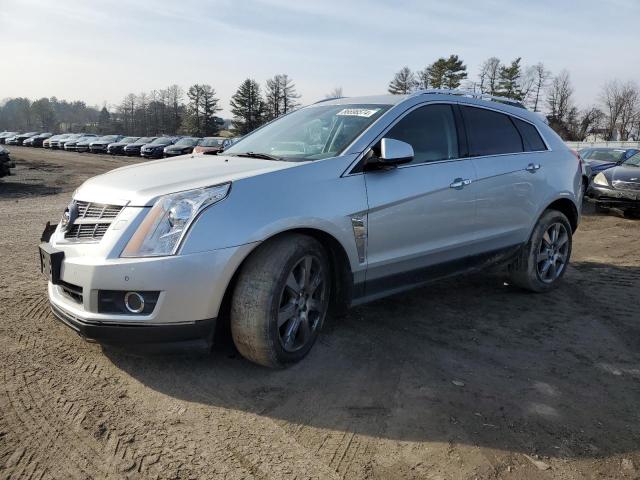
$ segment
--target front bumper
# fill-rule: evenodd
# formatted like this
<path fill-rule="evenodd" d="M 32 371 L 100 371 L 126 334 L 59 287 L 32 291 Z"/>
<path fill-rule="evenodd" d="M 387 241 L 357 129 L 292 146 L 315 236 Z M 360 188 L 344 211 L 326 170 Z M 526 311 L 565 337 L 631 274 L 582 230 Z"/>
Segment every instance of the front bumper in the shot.
<path fill-rule="evenodd" d="M 603 207 L 621 208 L 640 209 L 640 190 L 636 191 L 630 190 L 621 190 L 610 188 L 597 186 L 592 184 L 587 191 L 587 196 L 588 200 Z"/>
<path fill-rule="evenodd" d="M 180 351 L 184 350 L 193 351 L 201 350 L 206 351 L 211 348 L 217 319 L 210 319 L 183 324 L 167 325 L 135 326 L 125 324 L 103 323 L 89 323 L 56 306 L 52 302 L 51 309 L 55 317 L 87 340 L 97 342 L 101 344 L 132 347 L 138 350 L 169 351 Z"/>
<path fill-rule="evenodd" d="M 142 150 L 140 154 L 140 155 L 145 158 L 162 158 L 163 154 L 163 151 L 164 150 L 161 149 L 157 150 L 148 151 Z"/>
<path fill-rule="evenodd" d="M 116 344 L 154 344 L 155 348 L 174 347 L 173 342 L 189 348 L 195 348 L 210 345 L 215 324 L 224 295 L 233 275 L 242 261 L 253 248 L 252 244 L 189 254 L 163 257 L 139 258 L 106 258 L 98 253 L 101 244 L 69 244 L 53 241 L 52 246 L 65 253 L 60 269 L 60 284 L 48 283 L 48 294 L 52 309 L 57 318 L 83 336 L 101 343 Z M 102 313 L 99 300 L 100 291 L 122 291 L 143 292 L 152 290 L 159 292 L 155 306 L 149 313 Z"/>
<path fill-rule="evenodd" d="M 107 151 L 107 145 L 93 145 L 89 147 L 89 150 L 93 153 L 99 153 L 97 152 L 103 153 Z"/>

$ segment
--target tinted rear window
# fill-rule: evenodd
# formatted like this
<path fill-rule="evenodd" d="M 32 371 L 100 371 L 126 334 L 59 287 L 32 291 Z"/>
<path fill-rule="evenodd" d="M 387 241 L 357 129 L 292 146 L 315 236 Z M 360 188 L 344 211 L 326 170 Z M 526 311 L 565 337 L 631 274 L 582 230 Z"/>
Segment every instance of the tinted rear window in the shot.
<path fill-rule="evenodd" d="M 511 118 L 519 130 L 523 140 L 525 149 L 527 151 L 541 151 L 548 150 L 536 127 L 529 123 L 513 117 Z"/>
<path fill-rule="evenodd" d="M 524 150 L 522 137 L 508 115 L 485 109 L 463 106 L 461 106 L 467 131 L 467 135 L 469 144 L 469 152 L 470 156 L 478 156 L 504 154 L 523 152 Z"/>

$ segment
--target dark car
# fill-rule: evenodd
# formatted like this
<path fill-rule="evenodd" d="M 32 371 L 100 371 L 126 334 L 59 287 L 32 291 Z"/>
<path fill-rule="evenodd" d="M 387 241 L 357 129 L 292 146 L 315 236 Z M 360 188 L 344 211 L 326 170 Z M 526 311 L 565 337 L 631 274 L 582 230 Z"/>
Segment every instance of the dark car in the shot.
<path fill-rule="evenodd" d="M 617 208 L 626 211 L 632 211 L 637 214 L 640 213 L 640 153 L 636 153 L 635 155 L 625 160 L 618 165 L 600 172 L 596 174 L 591 183 L 587 193 L 588 198 L 595 203 L 597 210 L 605 210 L 609 208 Z"/>
<path fill-rule="evenodd" d="M 165 136 L 163 137 L 157 137 L 154 141 L 147 144 L 142 147 L 140 151 L 140 155 L 145 158 L 162 158 L 164 152 L 164 148 L 177 142 L 182 137 Z"/>
<path fill-rule="evenodd" d="M 140 156 L 142 147 L 147 144 L 151 143 L 157 139 L 157 137 L 143 137 L 138 140 L 125 146 L 124 151 L 125 155 L 130 156 Z"/>
<path fill-rule="evenodd" d="M 618 165 L 637 153 L 640 152 L 640 150 L 635 148 L 628 149 L 622 148 L 586 148 L 579 151 L 580 156 L 590 167 L 592 177 L 600 172 Z"/>
<path fill-rule="evenodd" d="M 45 140 L 53 136 L 53 134 L 49 132 L 46 132 L 29 138 L 25 140 L 24 139 L 23 146 L 38 147 L 42 147 Z"/>
<path fill-rule="evenodd" d="M 68 140 L 64 144 L 64 149 L 68 151 L 87 151 L 89 143 L 94 140 L 97 136 L 93 134 L 83 134 L 78 137 Z M 78 150 L 78 144 L 83 143 L 82 150 Z"/>
<path fill-rule="evenodd" d="M 20 132 L 12 132 L 7 131 L 0 133 L 0 144 L 5 144 L 5 141 L 9 138 L 13 136 L 18 134 Z"/>
<path fill-rule="evenodd" d="M 216 154 L 222 151 L 227 147 L 231 146 L 232 142 L 231 139 L 223 137 L 205 137 L 194 149 L 193 153 Z"/>
<path fill-rule="evenodd" d="M 15 163 L 11 159 L 9 155 L 9 151 L 0 145 L 0 177 L 7 176 L 11 174 L 10 169 L 15 167 Z"/>
<path fill-rule="evenodd" d="M 24 141 L 34 136 L 39 134 L 39 132 L 27 132 L 25 133 L 21 133 L 9 138 L 6 143 L 10 145 L 15 145 L 22 146 Z"/>
<path fill-rule="evenodd" d="M 134 143 L 140 139 L 140 137 L 125 137 L 116 142 L 109 143 L 107 146 L 107 153 L 113 155 L 120 155 L 124 154 L 124 148 L 128 145 Z"/>
<path fill-rule="evenodd" d="M 108 135 L 97 138 L 89 144 L 89 150 L 93 153 L 106 153 L 108 145 L 112 143 L 120 141 L 124 137 L 121 135 Z"/>
<path fill-rule="evenodd" d="M 188 154 L 192 153 L 195 147 L 201 142 L 202 138 L 190 137 L 183 137 L 173 144 L 168 146 L 164 148 L 163 153 L 163 157 L 169 157 Z"/>

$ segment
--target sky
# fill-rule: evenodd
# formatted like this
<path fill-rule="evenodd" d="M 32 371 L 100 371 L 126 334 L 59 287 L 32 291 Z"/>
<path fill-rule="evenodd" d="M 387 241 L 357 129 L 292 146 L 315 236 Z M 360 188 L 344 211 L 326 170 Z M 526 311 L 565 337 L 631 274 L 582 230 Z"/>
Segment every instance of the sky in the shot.
<path fill-rule="evenodd" d="M 229 100 L 243 79 L 253 78 L 263 85 L 273 74 L 286 73 L 294 80 L 303 105 L 317 101 L 339 86 L 348 97 L 384 93 L 394 73 L 405 65 L 417 71 L 442 56 L 458 54 L 468 66 L 469 78 L 475 80 L 482 62 L 493 55 L 506 62 L 521 56 L 524 66 L 542 62 L 555 74 L 565 68 L 570 72 L 577 104 L 583 107 L 596 103 L 604 82 L 614 79 L 640 81 L 640 0 L 449 0 L 317 0 L 0 0 L 0 98 L 23 96 L 33 99 L 54 96 L 100 106 L 118 104 L 126 94 L 160 89 L 174 83 L 186 88 L 195 83 L 209 83 L 216 90 L 223 116 L 229 116 Z"/>

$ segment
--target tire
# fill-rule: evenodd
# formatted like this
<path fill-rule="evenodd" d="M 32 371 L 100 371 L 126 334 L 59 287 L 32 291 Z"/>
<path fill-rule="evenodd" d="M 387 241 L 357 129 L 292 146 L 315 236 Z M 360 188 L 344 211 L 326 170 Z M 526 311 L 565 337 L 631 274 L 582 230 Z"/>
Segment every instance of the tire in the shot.
<path fill-rule="evenodd" d="M 539 219 L 527 244 L 523 246 L 515 261 L 511 264 L 509 270 L 511 282 L 517 286 L 537 293 L 549 291 L 557 287 L 565 273 L 570 260 L 572 245 L 572 229 L 567 217 L 562 213 L 556 210 L 546 210 Z M 557 232 L 554 240 L 553 231 Z"/>
<path fill-rule="evenodd" d="M 249 360 L 267 367 L 280 367 L 297 362 L 306 356 L 314 344 L 327 313 L 331 288 L 330 268 L 327 253 L 318 241 L 305 235 L 291 234 L 273 239 L 260 246 L 247 260 L 241 268 L 231 301 L 231 313 L 230 318 L 232 338 L 239 352 Z M 305 271 L 310 272 L 305 283 Z"/>

